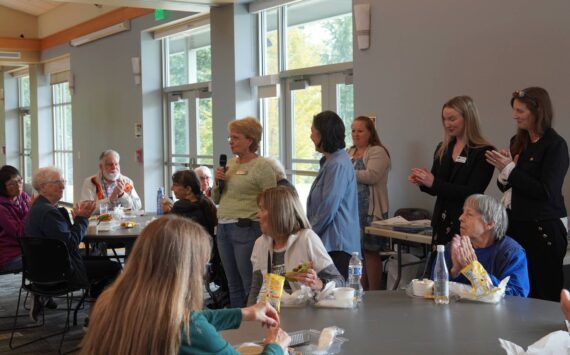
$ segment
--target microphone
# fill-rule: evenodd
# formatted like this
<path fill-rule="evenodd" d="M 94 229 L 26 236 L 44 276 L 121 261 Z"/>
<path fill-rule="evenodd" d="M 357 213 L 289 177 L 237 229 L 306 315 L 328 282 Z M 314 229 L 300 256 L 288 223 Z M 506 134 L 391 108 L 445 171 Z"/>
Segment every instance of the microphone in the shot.
<path fill-rule="evenodd" d="M 219 158 L 219 166 L 226 170 L 227 158 L 226 154 L 221 154 Z M 223 180 L 218 180 L 218 187 L 220 196 L 225 186 L 225 181 Z"/>

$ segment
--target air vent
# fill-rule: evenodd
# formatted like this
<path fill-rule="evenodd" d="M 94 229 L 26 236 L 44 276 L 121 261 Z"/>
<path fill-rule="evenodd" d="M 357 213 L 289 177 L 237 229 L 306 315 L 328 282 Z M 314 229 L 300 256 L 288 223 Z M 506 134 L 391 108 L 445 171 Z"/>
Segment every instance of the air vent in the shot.
<path fill-rule="evenodd" d="M 18 52 L 0 51 L 0 59 L 21 59 L 21 54 L 22 53 Z"/>

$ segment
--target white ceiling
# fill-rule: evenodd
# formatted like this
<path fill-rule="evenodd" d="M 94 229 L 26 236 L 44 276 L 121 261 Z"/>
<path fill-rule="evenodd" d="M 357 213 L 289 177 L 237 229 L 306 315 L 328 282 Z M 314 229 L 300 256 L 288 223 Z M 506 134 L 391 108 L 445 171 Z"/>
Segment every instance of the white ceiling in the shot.
<path fill-rule="evenodd" d="M 38 16 L 55 8 L 61 5 L 61 2 L 52 1 L 48 0 L 0 0 L 0 6 L 2 6 L 26 13 L 31 15 Z"/>
<path fill-rule="evenodd" d="M 70 3 L 97 4 L 121 7 L 160 8 L 170 10 L 174 10 L 200 12 L 208 11 L 209 7 L 238 2 L 235 0 L 0 0 L 0 5 L 9 8 L 36 16 L 43 14 L 59 6 L 64 3 Z"/>

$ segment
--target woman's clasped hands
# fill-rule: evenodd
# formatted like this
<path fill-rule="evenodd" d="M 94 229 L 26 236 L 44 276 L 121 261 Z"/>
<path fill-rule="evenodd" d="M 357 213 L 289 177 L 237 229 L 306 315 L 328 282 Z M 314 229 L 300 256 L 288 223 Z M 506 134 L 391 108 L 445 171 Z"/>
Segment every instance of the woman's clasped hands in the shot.
<path fill-rule="evenodd" d="M 455 235 L 452 240 L 450 249 L 451 253 L 452 266 L 450 272 L 452 277 L 457 277 L 462 269 L 477 259 L 474 249 L 468 236 Z"/>

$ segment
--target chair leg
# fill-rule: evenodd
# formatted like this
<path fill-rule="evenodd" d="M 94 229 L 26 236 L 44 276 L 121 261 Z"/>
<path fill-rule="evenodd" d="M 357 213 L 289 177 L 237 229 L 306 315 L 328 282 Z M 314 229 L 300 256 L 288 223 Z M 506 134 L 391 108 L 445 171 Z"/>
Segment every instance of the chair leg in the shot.
<path fill-rule="evenodd" d="M 84 303 L 85 302 L 86 294 L 85 290 L 82 290 L 82 296 L 77 305 L 74 311 L 73 323 L 73 327 L 77 325 L 77 315 L 78 311 Z"/>
<path fill-rule="evenodd" d="M 17 345 L 13 345 L 13 341 L 14 335 L 16 328 L 17 317 L 16 317 L 14 321 L 14 326 L 11 335 L 9 345 L 12 350 L 20 348 L 25 346 L 54 336 L 61 335 L 60 345 L 59 346 L 58 351 L 61 355 L 61 348 L 62 348 L 65 335 L 69 329 L 70 318 L 72 302 L 72 298 L 70 297 L 68 292 L 67 297 L 67 313 L 66 322 L 63 330 L 54 333 Z M 22 288 L 20 291 L 18 299 L 18 303 L 16 311 L 16 316 L 18 317 L 19 310 L 19 306 L 21 298 L 21 294 Z M 41 326 L 45 324 L 45 312 L 42 312 L 42 322 Z"/>

